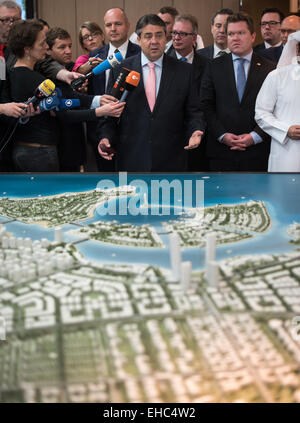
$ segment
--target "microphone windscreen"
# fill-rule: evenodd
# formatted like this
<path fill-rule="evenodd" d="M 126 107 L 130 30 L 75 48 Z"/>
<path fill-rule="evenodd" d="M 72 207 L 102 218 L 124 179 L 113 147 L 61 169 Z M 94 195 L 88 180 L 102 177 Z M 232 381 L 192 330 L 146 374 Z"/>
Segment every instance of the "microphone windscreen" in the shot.
<path fill-rule="evenodd" d="M 137 87 L 140 81 L 140 73 L 135 71 L 131 71 L 126 78 L 126 82 L 125 86 L 126 90 L 132 90 Z"/>
<path fill-rule="evenodd" d="M 60 102 L 59 98 L 55 95 L 51 95 L 53 96 L 49 96 L 40 101 L 39 106 L 41 111 L 48 111 L 56 109 L 59 106 Z"/>
<path fill-rule="evenodd" d="M 59 110 L 63 110 L 72 109 L 78 107 L 80 107 L 80 100 L 78 99 L 61 99 L 59 105 Z"/>
<path fill-rule="evenodd" d="M 60 88 L 56 87 L 53 93 L 54 96 L 55 94 L 58 98 L 62 98 L 62 92 Z"/>
<path fill-rule="evenodd" d="M 98 65 L 92 70 L 92 74 L 97 75 L 120 64 L 123 59 L 123 58 L 120 52 L 118 52 L 115 54 L 109 55 L 107 59 Z"/>
<path fill-rule="evenodd" d="M 126 78 L 130 72 L 130 70 L 126 68 L 122 67 L 120 70 L 119 74 L 116 79 L 112 89 L 111 90 L 110 95 L 118 99 L 120 99 L 123 92 L 124 92 L 125 86 L 125 82 Z"/>
<path fill-rule="evenodd" d="M 38 88 L 40 92 L 42 92 L 46 97 L 52 94 L 55 89 L 55 84 L 49 79 L 47 79 L 43 81 Z"/>

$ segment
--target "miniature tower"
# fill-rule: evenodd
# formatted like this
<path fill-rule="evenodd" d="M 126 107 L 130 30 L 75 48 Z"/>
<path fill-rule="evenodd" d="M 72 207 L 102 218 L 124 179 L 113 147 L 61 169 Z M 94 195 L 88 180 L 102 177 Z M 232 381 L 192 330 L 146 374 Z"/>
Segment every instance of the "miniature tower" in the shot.
<path fill-rule="evenodd" d="M 189 260 L 188 262 L 184 262 L 181 264 L 181 268 L 180 283 L 183 290 L 183 291 L 187 291 L 190 287 L 191 277 L 192 264 Z"/>
<path fill-rule="evenodd" d="M 180 246 L 180 241 L 179 236 L 175 233 L 171 233 L 170 236 L 170 259 L 174 280 L 178 281 L 180 280 L 181 272 L 181 262 L 182 262 Z"/>
<path fill-rule="evenodd" d="M 211 287 L 217 287 L 219 282 L 219 266 L 217 262 L 215 261 L 210 261 L 208 264 L 206 271 L 207 273 L 207 277 L 208 285 Z"/>
<path fill-rule="evenodd" d="M 216 234 L 214 233 L 210 233 L 206 235 L 206 251 L 205 270 L 205 276 L 207 280 L 208 278 L 208 272 L 209 264 L 211 261 L 215 261 L 216 255 Z"/>
<path fill-rule="evenodd" d="M 63 241 L 63 237 L 62 228 L 60 227 L 58 227 L 54 229 L 54 236 L 55 242 L 60 243 L 64 242 Z"/>

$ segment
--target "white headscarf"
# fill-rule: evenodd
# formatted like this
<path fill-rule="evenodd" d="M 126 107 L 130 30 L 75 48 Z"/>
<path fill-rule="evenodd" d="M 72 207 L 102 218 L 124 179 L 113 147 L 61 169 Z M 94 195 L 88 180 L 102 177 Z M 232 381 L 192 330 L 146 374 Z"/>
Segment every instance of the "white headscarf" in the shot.
<path fill-rule="evenodd" d="M 297 55 L 296 45 L 300 42 L 300 30 L 294 33 L 293 33 L 288 36 L 288 40 L 286 44 L 283 49 L 280 59 L 278 63 L 277 68 L 280 68 L 291 64 L 295 61 L 293 60 Z"/>

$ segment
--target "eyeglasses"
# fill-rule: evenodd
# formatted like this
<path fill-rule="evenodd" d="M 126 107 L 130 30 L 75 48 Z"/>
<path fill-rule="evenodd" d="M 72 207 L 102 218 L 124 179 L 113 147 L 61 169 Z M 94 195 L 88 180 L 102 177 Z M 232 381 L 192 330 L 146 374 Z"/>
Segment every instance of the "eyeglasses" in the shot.
<path fill-rule="evenodd" d="M 91 33 L 93 34 L 86 35 L 82 37 L 83 41 L 86 41 L 90 39 L 91 37 L 92 39 L 95 38 L 101 34 L 98 32 L 95 33 Z"/>
<path fill-rule="evenodd" d="M 188 36 L 189 35 L 194 35 L 194 33 L 179 32 L 175 31 L 171 31 L 172 38 L 173 37 L 179 36 L 180 38 L 184 38 Z"/>
<path fill-rule="evenodd" d="M 266 27 L 268 25 L 272 27 L 276 26 L 276 25 L 280 24 L 280 22 L 274 21 L 264 21 L 260 23 L 261 28 L 262 27 Z"/>
<path fill-rule="evenodd" d="M 0 18 L 0 21 L 5 25 L 9 25 L 7 24 L 13 23 L 20 20 L 20 18 Z"/>
<path fill-rule="evenodd" d="M 282 34 L 286 33 L 291 34 L 297 31 L 290 29 L 282 29 L 280 30 L 281 34 Z"/>

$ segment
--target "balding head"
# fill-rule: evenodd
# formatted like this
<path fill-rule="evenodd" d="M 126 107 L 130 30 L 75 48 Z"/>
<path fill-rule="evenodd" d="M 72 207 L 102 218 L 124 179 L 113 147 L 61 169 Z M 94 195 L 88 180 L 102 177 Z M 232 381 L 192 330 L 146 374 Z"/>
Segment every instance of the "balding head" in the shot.
<path fill-rule="evenodd" d="M 300 17 L 296 15 L 290 15 L 283 20 L 281 26 L 281 37 L 283 44 L 287 44 L 288 37 L 290 34 L 300 30 Z"/>
<path fill-rule="evenodd" d="M 108 9 L 104 16 L 104 27 L 106 35 L 109 41 L 112 45 L 116 47 L 120 47 L 127 39 L 130 26 L 128 19 L 123 9 L 119 8 Z"/>

